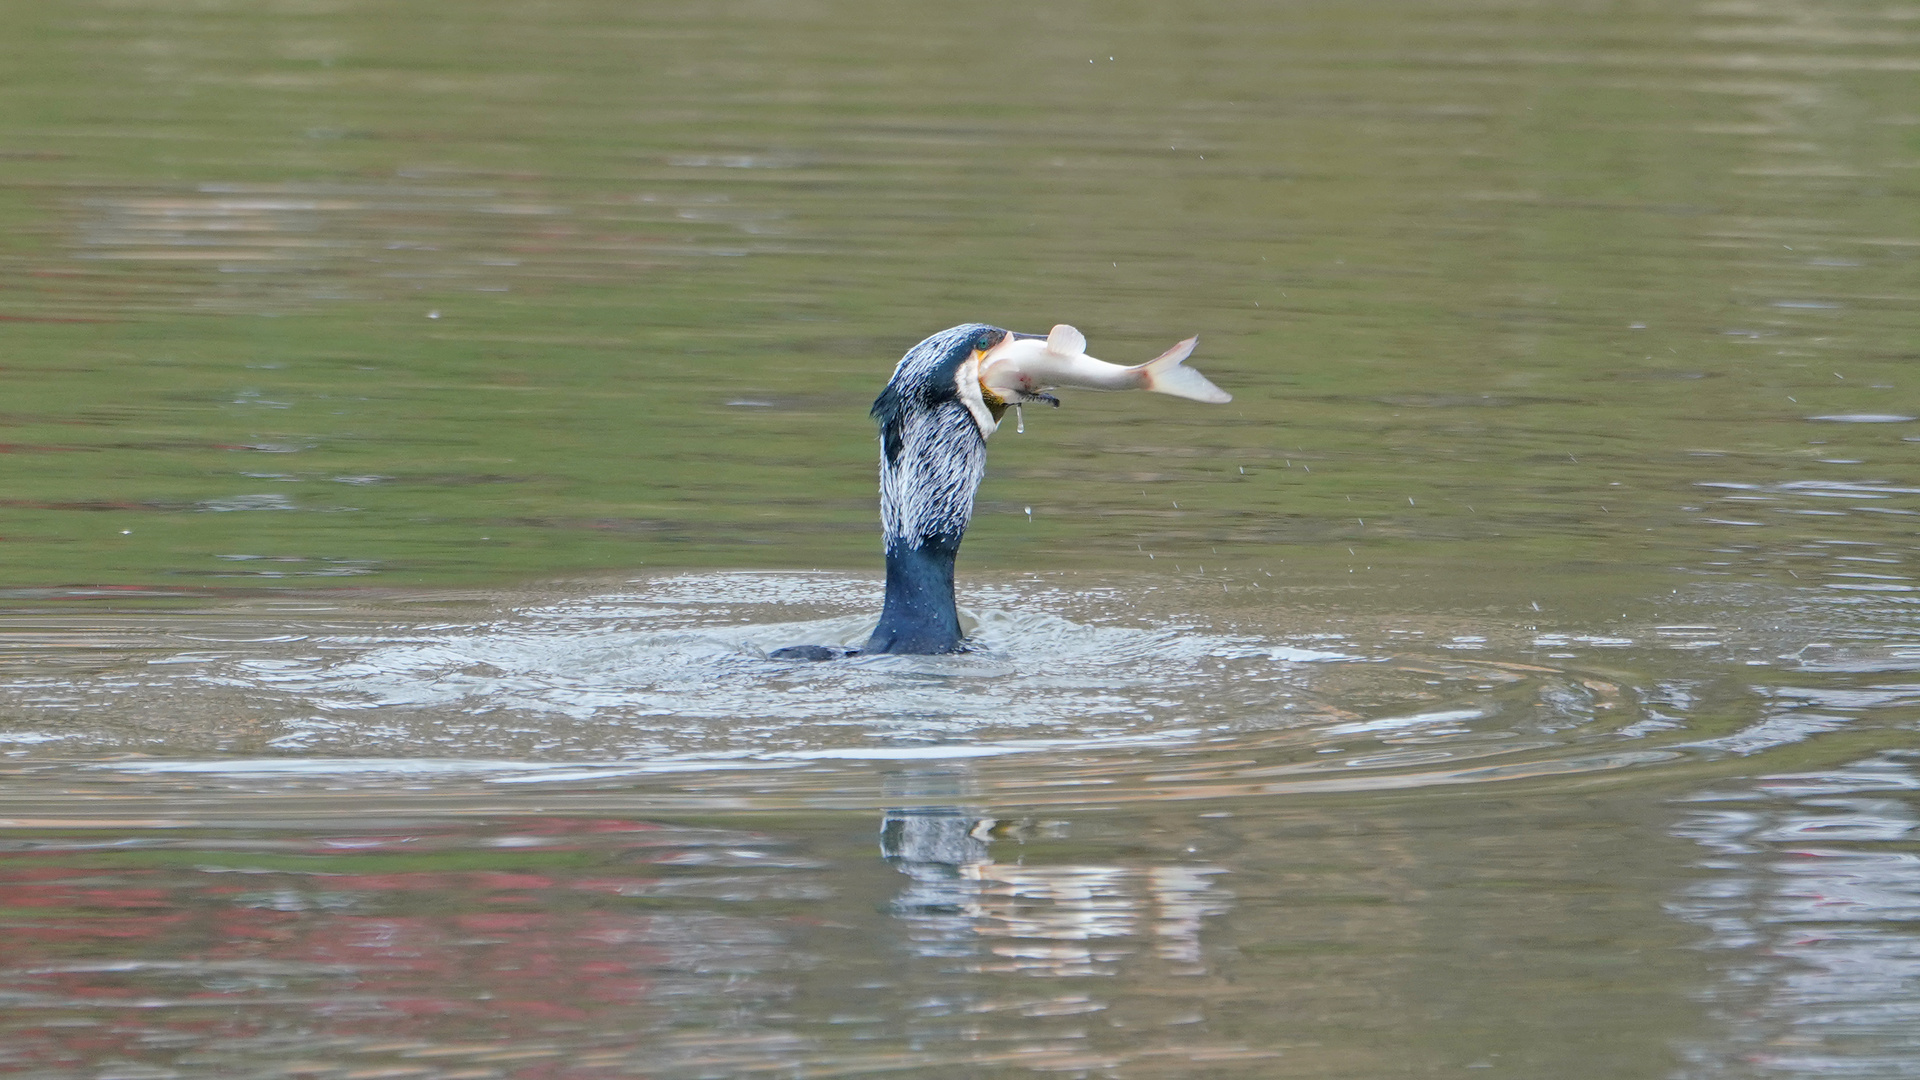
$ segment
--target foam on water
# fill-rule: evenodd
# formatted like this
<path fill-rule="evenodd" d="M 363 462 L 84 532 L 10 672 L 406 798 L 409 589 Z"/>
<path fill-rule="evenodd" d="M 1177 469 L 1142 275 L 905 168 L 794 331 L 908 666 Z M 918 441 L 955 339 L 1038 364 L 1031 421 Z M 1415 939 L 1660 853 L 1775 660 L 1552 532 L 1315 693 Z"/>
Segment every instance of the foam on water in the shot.
<path fill-rule="evenodd" d="M 313 635 L 287 654 L 201 655 L 178 674 L 186 680 L 277 698 L 289 712 L 315 711 L 269 741 L 274 749 L 318 750 L 366 714 L 459 724 L 465 748 L 523 723 L 547 732 L 541 754 L 618 749 L 622 756 L 685 761 L 688 755 L 864 753 L 898 756 L 897 743 L 964 740 L 973 748 L 1061 735 L 1107 743 L 1244 718 L 1246 702 L 1228 692 L 1227 671 L 1270 679 L 1301 664 L 1353 662 L 1358 656 L 1182 626 L 1094 625 L 1055 614 L 1063 596 L 1051 589 L 1001 590 L 986 598 L 1021 605 L 968 611 L 974 650 L 947 656 L 858 656 L 827 663 L 771 661 L 769 651 L 794 643 L 858 644 L 871 629 L 871 583 L 811 575 L 725 573 L 671 577 L 630 594 L 532 606 L 482 623 L 393 628 L 383 634 Z M 853 611 L 811 619 L 780 619 L 802 608 Z M 1268 708 L 1285 709 L 1287 691 L 1268 687 Z"/>

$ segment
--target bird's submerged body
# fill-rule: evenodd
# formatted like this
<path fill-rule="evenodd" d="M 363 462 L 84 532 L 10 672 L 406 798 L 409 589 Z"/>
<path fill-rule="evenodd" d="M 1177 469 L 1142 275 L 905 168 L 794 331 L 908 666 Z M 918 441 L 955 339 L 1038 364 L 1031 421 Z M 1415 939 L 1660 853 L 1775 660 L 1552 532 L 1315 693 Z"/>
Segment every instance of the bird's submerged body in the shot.
<path fill-rule="evenodd" d="M 1085 339 L 1070 326 L 1056 326 L 1047 337 L 1014 334 L 985 324 L 964 324 L 931 336 L 906 353 L 870 411 L 879 426 L 881 515 L 886 564 L 885 597 L 880 621 L 862 650 L 803 645 L 774 651 L 773 658 L 822 661 L 854 652 L 932 654 L 960 651 L 966 647 L 954 599 L 954 563 L 985 467 L 985 444 L 1007 406 L 1038 400 L 1058 404 L 1045 390 L 1066 386 L 1103 389 L 1145 388 L 1202 401 L 1223 402 L 1231 398 L 1193 370 L 1180 366 L 1198 339 L 1188 339 L 1149 363 L 1130 368 L 1106 363 L 1085 355 Z"/>

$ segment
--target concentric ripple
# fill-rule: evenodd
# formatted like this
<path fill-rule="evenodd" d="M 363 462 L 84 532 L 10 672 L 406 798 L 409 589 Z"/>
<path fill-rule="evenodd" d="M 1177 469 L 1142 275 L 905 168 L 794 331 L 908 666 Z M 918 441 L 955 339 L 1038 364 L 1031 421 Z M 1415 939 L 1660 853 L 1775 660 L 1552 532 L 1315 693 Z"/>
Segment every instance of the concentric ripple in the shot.
<path fill-rule="evenodd" d="M 879 600 L 873 581 L 821 573 L 700 573 L 637 580 L 612 590 L 431 603 L 420 597 L 374 609 L 228 610 L 140 620 L 15 620 L 6 641 L 17 662 L 0 685 L 0 748 L 27 773 L 72 769 L 134 785 L 223 785 L 241 791 L 411 784 L 442 790 L 567 790 L 582 798 L 643 783 L 669 803 L 868 806 L 893 804 L 886 775 L 932 764 L 966 769 L 968 789 L 1023 803 L 1219 798 L 1485 784 L 1760 754 L 1847 729 L 1861 716 L 1911 712 L 1915 692 L 1897 673 L 1914 665 L 1884 641 L 1841 647 L 1775 625 L 1763 632 L 1709 620 L 1593 634 L 1411 615 L 1254 629 L 1184 607 L 1196 597 L 1177 582 L 1017 580 L 966 591 L 976 650 L 948 657 L 859 657 L 823 663 L 773 661 L 770 650 L 799 642 L 858 643 Z"/>

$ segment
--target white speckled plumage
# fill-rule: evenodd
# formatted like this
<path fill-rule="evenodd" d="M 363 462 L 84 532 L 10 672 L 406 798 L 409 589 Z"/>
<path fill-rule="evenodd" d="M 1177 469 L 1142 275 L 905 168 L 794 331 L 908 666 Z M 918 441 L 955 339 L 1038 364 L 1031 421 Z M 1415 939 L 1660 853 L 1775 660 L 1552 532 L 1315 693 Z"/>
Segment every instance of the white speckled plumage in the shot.
<path fill-rule="evenodd" d="M 957 542 L 970 520 L 975 492 L 985 469 L 985 439 L 996 425 L 981 400 L 971 342 L 982 332 L 1002 332 L 981 324 L 966 324 L 935 334 L 914 347 L 902 358 L 874 412 L 881 423 L 880 491 L 883 531 L 887 545 L 917 548 L 931 537 L 948 537 Z"/>
<path fill-rule="evenodd" d="M 904 449 L 895 460 L 881 459 L 880 476 L 883 533 L 889 543 L 902 542 L 911 548 L 920 546 L 922 538 L 936 535 L 957 536 L 964 532 L 971 515 L 975 492 L 985 468 L 984 439 L 963 406 L 952 405 L 906 416 L 902 429 Z"/>

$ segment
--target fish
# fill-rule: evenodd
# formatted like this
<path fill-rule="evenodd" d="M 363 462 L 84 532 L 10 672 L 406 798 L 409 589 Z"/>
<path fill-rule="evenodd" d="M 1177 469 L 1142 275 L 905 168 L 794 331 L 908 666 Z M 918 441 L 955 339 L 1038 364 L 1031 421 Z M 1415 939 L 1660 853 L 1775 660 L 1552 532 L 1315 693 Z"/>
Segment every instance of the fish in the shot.
<path fill-rule="evenodd" d="M 1109 390 L 1143 389 L 1216 405 L 1232 401 L 1232 397 L 1196 370 L 1182 365 L 1198 343 L 1197 335 L 1181 341 L 1151 361 L 1130 367 L 1108 363 L 1086 355 L 1086 339 L 1075 327 L 1059 323 L 1045 336 L 1012 334 L 981 357 L 978 378 L 987 405 L 1001 409 L 1038 401 L 1058 406 L 1058 400 L 1045 391 L 1062 387 Z"/>

